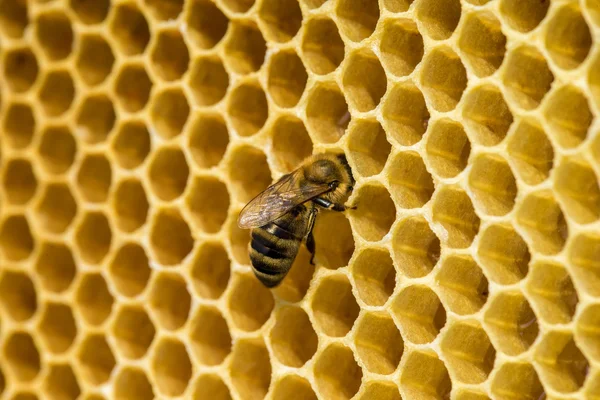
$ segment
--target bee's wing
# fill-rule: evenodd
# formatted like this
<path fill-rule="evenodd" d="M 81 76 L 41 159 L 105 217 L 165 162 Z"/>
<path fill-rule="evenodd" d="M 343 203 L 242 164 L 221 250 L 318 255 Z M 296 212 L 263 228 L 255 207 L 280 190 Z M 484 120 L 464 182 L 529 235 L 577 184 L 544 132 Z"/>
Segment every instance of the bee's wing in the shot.
<path fill-rule="evenodd" d="M 329 184 L 318 184 L 306 183 L 301 186 L 297 182 L 302 178 L 303 170 L 297 170 L 289 174 L 282 176 L 282 178 L 259 194 L 252 200 L 248 203 L 240 213 L 238 220 L 238 226 L 243 229 L 247 229 L 262 226 L 278 218 L 288 212 L 294 207 L 330 190 Z"/>

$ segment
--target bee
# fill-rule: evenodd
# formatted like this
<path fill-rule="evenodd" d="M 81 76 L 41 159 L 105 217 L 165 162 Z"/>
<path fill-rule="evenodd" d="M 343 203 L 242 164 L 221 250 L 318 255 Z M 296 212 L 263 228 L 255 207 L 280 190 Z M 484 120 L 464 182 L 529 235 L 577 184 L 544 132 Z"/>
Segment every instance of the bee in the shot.
<path fill-rule="evenodd" d="M 266 287 L 273 288 L 280 284 L 289 271 L 303 241 L 311 254 L 310 264 L 314 265 L 315 247 L 313 228 L 319 208 L 343 212 L 348 208 L 344 205 L 352 191 L 355 181 L 344 154 L 322 153 L 306 159 L 297 170 L 283 176 L 248 203 L 241 212 L 238 219 L 238 226 L 243 229 L 251 229 L 250 257 L 255 275 Z"/>

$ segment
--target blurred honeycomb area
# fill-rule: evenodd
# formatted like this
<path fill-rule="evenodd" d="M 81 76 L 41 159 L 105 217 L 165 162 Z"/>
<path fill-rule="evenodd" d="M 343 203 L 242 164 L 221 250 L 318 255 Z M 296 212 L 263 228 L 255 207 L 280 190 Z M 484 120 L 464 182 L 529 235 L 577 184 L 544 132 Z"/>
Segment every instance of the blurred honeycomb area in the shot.
<path fill-rule="evenodd" d="M 600 399 L 600 45 L 600 0 L 0 0 L 0 398 L 10 400 L 136 400 L 177 398 L 199 400 L 436 400 Z M 282 286 L 269 291 L 253 276 L 248 255 L 249 232 L 238 228 L 236 219 L 245 203 L 312 153 L 344 151 L 357 182 L 349 202 L 359 207 L 346 213 L 320 212 L 315 229 L 316 266 L 303 247 Z"/>

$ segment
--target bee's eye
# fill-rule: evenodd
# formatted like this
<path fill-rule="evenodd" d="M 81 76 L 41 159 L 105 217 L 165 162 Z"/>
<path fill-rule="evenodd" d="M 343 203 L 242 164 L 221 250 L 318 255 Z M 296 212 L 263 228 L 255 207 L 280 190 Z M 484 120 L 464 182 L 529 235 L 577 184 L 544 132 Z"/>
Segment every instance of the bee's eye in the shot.
<path fill-rule="evenodd" d="M 332 189 L 338 188 L 336 187 L 339 185 L 339 181 L 335 180 L 331 182 L 330 181 L 329 186 Z"/>

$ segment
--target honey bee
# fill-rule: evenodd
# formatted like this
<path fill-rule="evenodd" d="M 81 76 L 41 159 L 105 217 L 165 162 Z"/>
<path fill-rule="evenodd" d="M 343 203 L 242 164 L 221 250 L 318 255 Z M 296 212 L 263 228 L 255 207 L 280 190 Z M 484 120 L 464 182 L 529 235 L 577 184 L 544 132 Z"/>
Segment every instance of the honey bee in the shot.
<path fill-rule="evenodd" d="M 241 212 L 238 219 L 238 226 L 243 229 L 251 229 L 250 257 L 255 275 L 267 287 L 272 288 L 280 284 L 289 271 L 303 241 L 311 254 L 310 263 L 314 265 L 315 245 L 313 229 L 317 214 L 320 208 L 342 212 L 346 210 L 345 203 L 352 191 L 355 182 L 344 154 L 322 153 L 306 159 L 297 170 L 283 176 L 248 203 Z"/>

